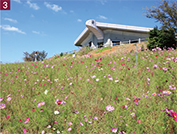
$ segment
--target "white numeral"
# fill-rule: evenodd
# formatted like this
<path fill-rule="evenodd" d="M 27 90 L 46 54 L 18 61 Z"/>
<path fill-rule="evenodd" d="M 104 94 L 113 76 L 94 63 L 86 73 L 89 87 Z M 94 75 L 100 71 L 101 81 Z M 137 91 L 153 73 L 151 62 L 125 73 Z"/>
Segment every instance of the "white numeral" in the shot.
<path fill-rule="evenodd" d="M 7 2 L 3 2 L 4 7 L 3 5 L 4 10 L 5 9 L 8 8 L 8 4 L 7 6 L 8 3 Z"/>

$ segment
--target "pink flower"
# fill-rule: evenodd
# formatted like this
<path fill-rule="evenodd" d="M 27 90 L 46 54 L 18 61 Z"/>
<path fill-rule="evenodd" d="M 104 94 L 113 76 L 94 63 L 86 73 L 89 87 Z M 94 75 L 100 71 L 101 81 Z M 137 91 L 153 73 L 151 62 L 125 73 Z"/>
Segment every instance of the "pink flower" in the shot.
<path fill-rule="evenodd" d="M 27 118 L 25 122 L 23 123 L 25 124 L 29 122 L 30 118 Z"/>
<path fill-rule="evenodd" d="M 156 93 L 151 94 L 154 96 L 156 96 Z"/>
<path fill-rule="evenodd" d="M 26 133 L 27 131 L 26 127 L 25 129 L 24 127 L 23 132 Z"/>
<path fill-rule="evenodd" d="M 169 69 L 167 67 L 163 67 L 163 69 L 165 72 Z"/>
<path fill-rule="evenodd" d="M 110 105 L 108 105 L 107 107 L 106 105 L 106 110 L 110 112 L 114 110 L 114 107 Z"/>
<path fill-rule="evenodd" d="M 139 119 L 138 120 L 137 122 L 139 123 L 139 124 L 143 122 Z"/>
<path fill-rule="evenodd" d="M 173 85 L 169 85 L 169 89 L 174 90 L 177 88 Z"/>
<path fill-rule="evenodd" d="M 83 126 L 83 125 L 80 121 L 80 125 Z"/>
<path fill-rule="evenodd" d="M 71 126 L 72 124 L 72 122 L 69 122 L 68 125 Z"/>
<path fill-rule="evenodd" d="M 72 129 L 73 128 L 68 128 L 68 131 L 71 131 Z"/>

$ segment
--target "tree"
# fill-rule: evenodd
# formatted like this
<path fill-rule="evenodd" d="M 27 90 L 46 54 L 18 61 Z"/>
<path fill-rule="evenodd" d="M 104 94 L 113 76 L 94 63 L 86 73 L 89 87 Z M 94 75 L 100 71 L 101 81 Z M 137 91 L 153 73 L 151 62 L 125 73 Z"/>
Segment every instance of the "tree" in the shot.
<path fill-rule="evenodd" d="M 35 61 L 35 53 L 37 52 L 37 58 L 36 56 L 37 61 L 42 61 L 46 58 L 48 53 L 47 54 L 44 50 L 40 52 L 39 51 L 33 51 L 30 55 L 28 52 L 24 52 L 25 57 L 22 59 L 25 61 Z"/>
<path fill-rule="evenodd" d="M 150 9 L 146 8 L 147 10 L 147 12 L 146 17 L 151 18 L 153 18 L 157 21 L 155 22 L 160 22 L 162 25 L 161 29 L 167 30 L 171 29 L 175 32 L 177 32 L 177 3 L 176 1 L 169 3 L 169 1 L 167 0 L 162 0 L 162 3 L 157 7 L 151 7 Z"/>
<path fill-rule="evenodd" d="M 172 29 L 166 30 L 161 29 L 163 30 L 161 30 L 157 28 L 159 27 L 155 27 L 154 29 L 149 32 L 149 41 L 148 39 L 149 44 L 147 45 L 148 49 L 152 50 L 153 48 L 160 47 L 161 49 L 165 48 L 166 50 L 169 46 L 169 48 L 171 47 L 176 48 L 175 44 L 174 46 L 175 42 L 174 32 Z"/>

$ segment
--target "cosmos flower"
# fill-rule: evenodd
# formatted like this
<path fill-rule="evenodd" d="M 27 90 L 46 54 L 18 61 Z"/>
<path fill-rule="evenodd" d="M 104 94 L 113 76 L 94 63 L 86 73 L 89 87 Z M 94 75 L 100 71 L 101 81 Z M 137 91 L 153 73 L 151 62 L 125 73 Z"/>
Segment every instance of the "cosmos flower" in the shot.
<path fill-rule="evenodd" d="M 163 67 L 163 69 L 165 72 L 169 69 L 167 67 Z"/>
<path fill-rule="evenodd" d="M 23 132 L 26 133 L 27 131 L 26 127 L 25 129 L 24 127 Z"/>
<path fill-rule="evenodd" d="M 25 122 L 23 123 L 25 124 L 29 122 L 30 118 L 27 118 Z"/>
<path fill-rule="evenodd" d="M 98 120 L 98 117 L 95 116 L 94 119 L 97 120 Z"/>
<path fill-rule="evenodd" d="M 48 91 L 49 90 L 45 90 L 44 94 L 47 95 Z"/>
<path fill-rule="evenodd" d="M 117 128 L 115 127 L 114 127 L 110 130 L 114 133 L 118 132 L 117 131 Z"/>
<path fill-rule="evenodd" d="M 156 93 L 151 94 L 154 96 L 156 96 Z"/>
<path fill-rule="evenodd" d="M 155 63 L 153 67 L 154 67 L 155 70 L 157 67 L 157 65 Z"/>
<path fill-rule="evenodd" d="M 106 105 L 106 110 L 110 112 L 114 110 L 114 107 L 110 105 L 108 105 L 107 107 Z"/>
<path fill-rule="evenodd" d="M 72 129 L 73 128 L 68 128 L 68 131 L 71 131 Z"/>
<path fill-rule="evenodd" d="M 72 122 L 69 122 L 68 125 L 71 126 L 72 124 Z"/>
<path fill-rule="evenodd" d="M 166 90 L 161 93 L 165 95 L 170 95 L 172 93 L 170 91 L 166 91 Z"/>
<path fill-rule="evenodd" d="M 8 96 L 7 101 L 10 101 L 11 99 L 11 97 L 9 97 Z"/>
<path fill-rule="evenodd" d="M 139 119 L 138 120 L 137 122 L 139 123 L 139 124 L 143 122 Z"/>
<path fill-rule="evenodd" d="M 80 122 L 80 125 L 83 126 L 84 126 L 83 123 Z"/>
<path fill-rule="evenodd" d="M 135 113 L 131 113 L 131 116 L 134 117 L 135 117 Z"/>
<path fill-rule="evenodd" d="M 0 104 L 0 109 L 3 109 L 7 106 L 3 103 Z"/>
<path fill-rule="evenodd" d="M 169 89 L 174 90 L 176 90 L 176 87 L 173 85 L 169 85 Z"/>
<path fill-rule="evenodd" d="M 3 99 L 3 97 L 0 97 L 0 103 Z"/>
<path fill-rule="evenodd" d="M 59 111 L 54 111 L 54 114 L 57 115 L 59 114 Z"/>

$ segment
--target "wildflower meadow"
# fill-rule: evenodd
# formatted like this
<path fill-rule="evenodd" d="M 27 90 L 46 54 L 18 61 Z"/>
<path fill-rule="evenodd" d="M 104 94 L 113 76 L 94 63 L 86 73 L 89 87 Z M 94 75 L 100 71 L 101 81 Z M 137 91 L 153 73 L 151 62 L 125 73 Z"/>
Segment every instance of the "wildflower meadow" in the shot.
<path fill-rule="evenodd" d="M 113 133 L 122 134 L 138 134 L 142 133 L 157 134 L 168 133 L 173 134 L 177 134 L 177 50 L 172 49 L 164 50 L 157 48 L 150 51 L 138 52 L 138 63 L 136 60 L 136 53 L 129 53 L 95 57 L 88 55 L 72 57 L 64 57 L 53 58 L 38 62 L 32 62 L 8 64 L 1 65 L 1 69 L 0 73 L 1 81 L 0 109 L 1 117 L 1 133 L 8 133 L 44 134 L 54 134 L 58 133 L 69 134 L 109 134 Z"/>

